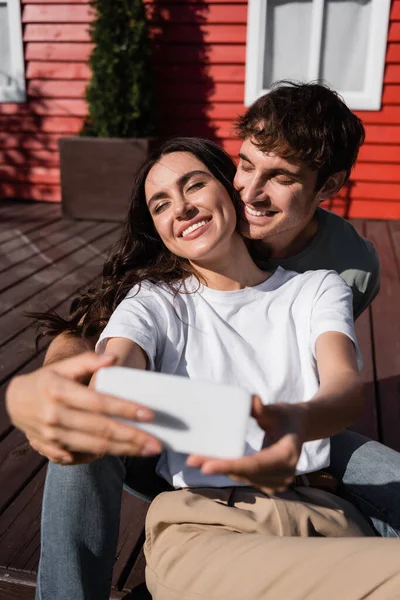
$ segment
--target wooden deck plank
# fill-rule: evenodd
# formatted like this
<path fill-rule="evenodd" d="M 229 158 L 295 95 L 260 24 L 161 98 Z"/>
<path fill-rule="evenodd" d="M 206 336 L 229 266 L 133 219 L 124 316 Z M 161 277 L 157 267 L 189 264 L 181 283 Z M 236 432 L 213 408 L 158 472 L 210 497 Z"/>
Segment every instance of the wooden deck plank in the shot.
<path fill-rule="evenodd" d="M 49 264 L 33 277 L 19 283 L 3 292 L 0 297 L 0 314 L 6 313 L 37 293 L 63 279 L 64 277 L 89 260 L 95 255 L 100 253 L 97 248 L 92 243 L 101 238 L 105 238 L 105 247 L 108 247 L 106 234 L 111 233 L 113 229 L 111 225 L 102 223 L 92 228 L 88 233 L 82 233 L 85 242 L 81 241 L 78 244 L 78 248 L 74 247 L 58 251 L 55 248 L 51 255 L 55 261 Z"/>
<path fill-rule="evenodd" d="M 120 525 L 118 545 L 112 581 L 113 587 L 120 589 L 125 588 L 125 583 L 140 551 L 142 545 L 145 515 L 146 516 L 149 504 L 126 492 L 124 492 L 122 500 Z"/>
<path fill-rule="evenodd" d="M 57 285 L 49 290 L 48 288 L 29 298 L 12 311 L 0 316 L 0 347 L 4 345 L 10 340 L 14 338 L 21 332 L 32 325 L 32 320 L 26 316 L 26 312 L 34 312 L 43 311 L 52 308 L 56 309 L 65 301 L 74 297 L 78 289 L 87 285 L 91 282 L 101 266 L 101 262 L 104 260 L 103 255 L 97 255 L 85 264 L 69 274 Z M 35 337 L 32 333 L 32 339 Z"/>
<path fill-rule="evenodd" d="M 0 444 L 0 481 L 4 482 L 0 487 L 0 515 L 9 506 L 43 466 L 46 460 L 31 448 L 24 435 L 19 430 L 13 430 L 10 434 L 5 437 Z"/>
<path fill-rule="evenodd" d="M 383 443 L 395 449 L 400 451 L 400 438 L 398 434 L 400 419 L 400 282 L 392 239 L 389 232 L 388 224 L 383 221 L 372 221 L 367 223 L 367 236 L 374 244 L 381 259 L 381 290 L 372 305 L 373 340 L 375 356 L 378 398 Z"/>
<path fill-rule="evenodd" d="M 78 228 L 74 235 L 69 237 L 64 235 L 57 244 L 52 245 L 42 252 L 38 250 L 35 252 L 20 265 L 18 269 L 13 268 L 3 272 L 0 276 L 1 280 L 0 289 L 3 293 L 10 288 L 24 282 L 30 277 L 34 279 L 40 276 L 40 273 L 51 265 L 57 264 L 66 259 L 67 261 L 70 256 L 81 248 L 85 248 L 88 244 L 87 238 L 92 239 L 95 231 L 92 227 L 79 229 Z"/>
<path fill-rule="evenodd" d="M 40 519 L 43 489 L 46 471 L 44 466 L 25 488 L 24 493 L 19 495 L 3 514 L 0 520 L 0 544 L 2 549 L 0 556 L 0 566 L 4 568 L 13 569 L 18 569 L 30 572 L 36 572 L 36 568 L 39 558 L 39 546 L 37 542 L 40 531 Z M 26 560 L 20 560 L 27 552 L 31 557 L 33 553 L 30 549 L 34 543 L 34 552 L 36 555 L 33 562 L 33 566 Z"/>
<path fill-rule="evenodd" d="M 14 203 L 3 205 L 2 219 L 0 221 L 0 232 L 4 232 L 12 228 L 16 227 L 19 229 L 26 224 L 29 223 L 28 227 L 36 228 L 38 223 L 43 223 L 57 218 L 61 219 L 61 206 L 54 204 L 45 205 L 48 203 L 22 202 L 20 203 Z"/>
<path fill-rule="evenodd" d="M 23 269 L 33 258 L 33 263 L 39 259 L 39 266 L 45 265 L 49 263 L 49 259 L 43 253 L 63 242 L 75 238 L 79 233 L 91 228 L 91 223 L 84 222 L 73 222 L 64 226 L 64 228 L 60 229 L 61 220 L 51 223 L 46 227 L 34 232 L 33 236 L 22 236 L 18 239 L 10 240 L 8 244 L 4 244 L 0 258 L 0 271 L 1 275 L 2 289 L 8 286 L 2 282 L 5 276 L 5 272 L 18 266 L 23 268 L 18 270 L 18 274 L 21 279 L 30 274 L 30 270 L 25 274 Z"/>
<path fill-rule="evenodd" d="M 13 600 L 34 600 L 35 596 L 36 580 L 36 576 L 22 572 L 15 571 L 10 569 L 6 569 L 0 568 L 0 598 L 5 600 L 10 598 Z"/>
<path fill-rule="evenodd" d="M 0 244 L 1 255 L 8 254 L 18 249 L 23 245 L 36 242 L 36 240 L 57 232 L 66 230 L 74 224 L 74 221 L 66 221 L 60 218 L 55 221 L 45 222 L 41 227 L 41 228 L 30 233 L 26 234 L 25 233 L 18 235 L 19 231 L 15 229 L 16 236 L 11 239 Z"/>
<path fill-rule="evenodd" d="M 21 236 L 29 234 L 40 229 L 45 223 L 60 222 L 60 217 L 56 214 L 52 217 L 50 216 L 46 219 L 31 219 L 27 218 L 26 221 L 19 220 L 15 223 L 9 223 L 8 228 L 0 230 L 0 251 L 3 244 L 6 243 L 17 236 Z"/>
<path fill-rule="evenodd" d="M 136 561 L 126 582 L 124 589 L 127 591 L 131 591 L 132 599 L 140 598 L 147 599 L 151 600 L 151 597 L 145 586 L 145 569 L 146 563 L 144 553 L 142 547 Z"/>
<path fill-rule="evenodd" d="M 8 577 L 8 580 L 5 581 L 1 579 L 1 572 L 0 575 L 0 598 L 6 600 L 35 600 L 35 585 L 26 585 L 25 582 L 21 584 L 19 578 L 12 578 L 12 574 L 6 572 L 2 577 Z"/>

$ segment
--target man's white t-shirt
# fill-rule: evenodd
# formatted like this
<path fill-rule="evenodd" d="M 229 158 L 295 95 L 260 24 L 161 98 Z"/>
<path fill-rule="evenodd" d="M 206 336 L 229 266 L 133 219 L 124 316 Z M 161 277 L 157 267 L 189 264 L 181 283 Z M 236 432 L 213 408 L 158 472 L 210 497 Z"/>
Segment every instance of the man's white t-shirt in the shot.
<path fill-rule="evenodd" d="M 130 291 L 112 315 L 97 344 L 96 352 L 103 352 L 107 338 L 120 337 L 131 339 L 142 347 L 148 357 L 149 369 L 196 379 L 237 385 L 260 397 L 265 405 L 280 402 L 296 403 L 310 400 L 317 391 L 319 386 L 315 355 L 315 342 L 319 335 L 328 331 L 340 332 L 348 336 L 357 347 L 352 314 L 352 291 L 336 272 L 319 270 L 299 274 L 279 267 L 266 281 L 259 285 L 235 291 L 220 291 L 202 286 L 193 276 L 181 284 L 180 291 L 174 294 L 166 285 L 146 282 Z M 186 466 L 186 455 L 168 451 L 161 456 L 157 470 L 173 487 L 220 487 L 233 485 L 232 480 L 224 476 L 203 474 L 198 470 Z M 297 467 L 298 474 L 319 470 L 329 465 L 330 444 L 328 438 L 305 443 Z M 265 434 L 254 419 L 250 417 L 246 439 L 246 455 L 262 449 Z"/>

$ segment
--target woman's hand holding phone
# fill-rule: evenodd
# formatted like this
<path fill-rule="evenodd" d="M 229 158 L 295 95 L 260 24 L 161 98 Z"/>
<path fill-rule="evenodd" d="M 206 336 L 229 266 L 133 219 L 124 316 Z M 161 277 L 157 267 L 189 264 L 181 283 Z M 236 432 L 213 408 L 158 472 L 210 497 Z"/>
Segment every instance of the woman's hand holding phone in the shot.
<path fill-rule="evenodd" d="M 150 422 L 154 416 L 152 411 L 133 402 L 97 392 L 82 383 L 100 368 L 114 364 L 114 356 L 98 356 L 90 351 L 74 357 L 56 362 L 28 374 L 19 376 L 13 379 L 6 392 L 6 405 L 12 424 L 24 432 L 33 448 L 54 462 L 68 465 L 91 461 L 104 454 L 142 456 L 158 454 L 162 449 L 162 443 L 153 436 L 132 426 L 128 426 L 115 420 L 115 416 L 138 422 Z"/>
<path fill-rule="evenodd" d="M 304 441 L 304 431 L 302 421 L 302 413 L 298 409 L 298 405 L 286 404 L 263 405 L 259 397 L 253 396 L 252 415 L 257 421 L 259 425 L 266 433 L 269 445 L 257 453 L 237 459 L 231 460 L 212 459 L 203 456 L 191 455 L 187 461 L 188 466 L 200 468 L 204 474 L 225 474 L 235 481 L 259 488 L 266 493 L 273 493 L 277 491 L 284 491 L 294 480 L 296 466 L 299 458 Z"/>

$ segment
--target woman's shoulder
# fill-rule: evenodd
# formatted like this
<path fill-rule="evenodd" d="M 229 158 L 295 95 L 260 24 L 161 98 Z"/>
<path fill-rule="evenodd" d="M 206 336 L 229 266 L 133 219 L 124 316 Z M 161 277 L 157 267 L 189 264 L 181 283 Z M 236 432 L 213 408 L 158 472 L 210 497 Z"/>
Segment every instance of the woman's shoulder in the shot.
<path fill-rule="evenodd" d="M 187 295 L 196 291 L 196 286 L 191 276 L 187 279 L 169 283 L 165 282 L 154 282 L 147 279 L 131 287 L 125 297 L 124 302 L 138 302 L 149 306 L 158 305 L 171 306 L 175 308 Z"/>
<path fill-rule="evenodd" d="M 127 293 L 125 297 L 127 299 L 133 298 L 156 297 L 163 297 L 169 294 L 173 293 L 172 287 L 167 284 L 163 282 L 154 282 L 150 280 L 146 279 L 132 286 Z"/>
<path fill-rule="evenodd" d="M 345 281 L 336 271 L 323 269 L 305 271 L 304 273 L 299 273 L 295 271 L 286 270 L 281 267 L 278 268 L 281 270 L 283 284 L 288 283 L 298 290 L 304 290 L 315 294 L 319 291 L 335 287 L 339 287 L 345 289 L 350 289 L 348 285 Z"/>

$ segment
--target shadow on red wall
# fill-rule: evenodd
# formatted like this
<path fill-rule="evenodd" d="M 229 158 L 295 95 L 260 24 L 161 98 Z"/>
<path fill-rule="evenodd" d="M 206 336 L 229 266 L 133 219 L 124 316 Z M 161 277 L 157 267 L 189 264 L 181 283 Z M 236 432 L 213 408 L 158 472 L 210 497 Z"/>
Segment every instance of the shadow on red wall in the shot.
<path fill-rule="evenodd" d="M 59 180 L 57 142 L 49 130 L 47 120 L 49 99 L 44 97 L 40 85 L 31 88 L 27 102 L 20 104 L 4 104 L 4 110 L 0 118 L 2 125 L 0 136 L 0 198 L 46 200 L 53 201 L 58 199 L 58 186 Z M 52 101 L 53 106 L 57 103 L 56 99 Z M 63 116 L 71 116 L 62 111 Z"/>
<path fill-rule="evenodd" d="M 201 0 L 195 4 L 187 2 L 171 5 L 162 0 L 154 0 L 150 12 L 151 20 L 153 25 L 154 57 L 159 116 L 159 130 L 162 136 L 183 135 L 207 137 L 216 140 L 216 131 L 207 114 L 210 97 L 214 90 L 214 82 L 208 74 L 209 64 L 208 50 L 209 46 L 206 41 L 206 33 L 204 27 L 208 10 L 207 3 Z"/>

